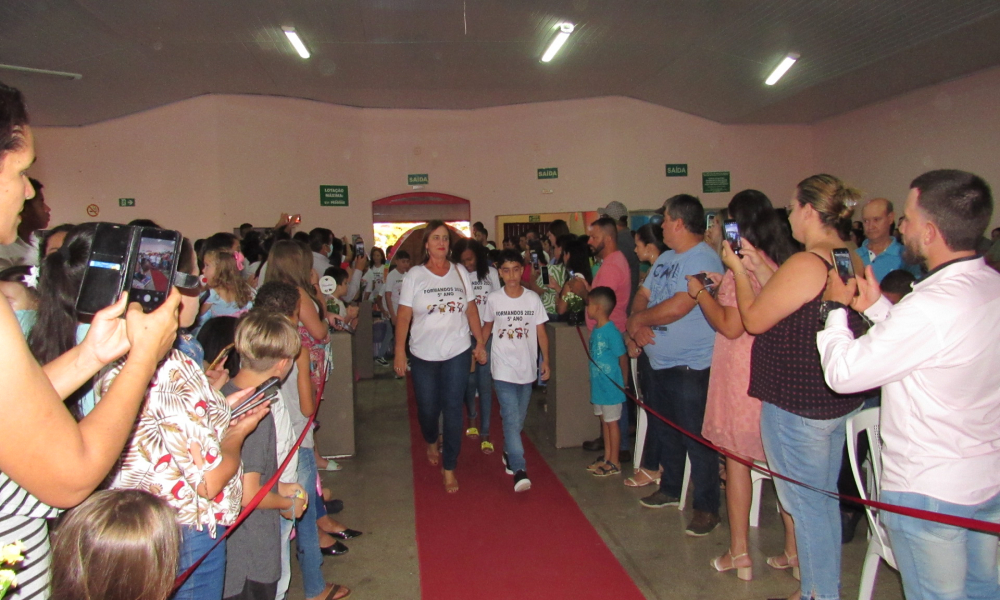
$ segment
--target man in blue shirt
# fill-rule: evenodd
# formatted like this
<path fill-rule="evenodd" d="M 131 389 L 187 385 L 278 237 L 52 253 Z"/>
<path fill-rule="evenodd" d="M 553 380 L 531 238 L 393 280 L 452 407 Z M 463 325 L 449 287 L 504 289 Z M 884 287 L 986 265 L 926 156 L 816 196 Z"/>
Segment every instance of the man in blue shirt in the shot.
<path fill-rule="evenodd" d="M 659 255 L 637 293 L 627 325 L 627 348 L 631 357 L 637 357 L 640 349 L 647 354 L 649 367 L 643 377 L 645 398 L 651 408 L 685 429 L 699 435 L 702 430 L 715 335 L 694 298 L 688 294 L 686 277 L 703 272 L 722 273 L 723 266 L 717 253 L 704 242 L 705 223 L 704 210 L 699 200 L 693 196 L 682 194 L 669 198 L 658 212 L 663 213 L 663 240 L 671 249 Z M 693 516 L 686 529 L 687 535 L 705 536 L 718 525 L 720 500 L 718 454 L 652 417 L 648 428 L 658 442 L 650 446 L 659 450 L 658 462 L 663 469 L 659 490 L 640 501 L 644 507 L 657 508 L 679 504 L 686 453 L 690 459 L 694 487 Z"/>
<path fill-rule="evenodd" d="M 868 201 L 862 209 L 862 220 L 866 239 L 860 248 L 856 251 L 865 265 L 872 265 L 875 276 L 879 282 L 891 271 L 900 269 L 908 271 L 918 278 L 922 274 L 917 264 L 908 264 L 903 257 L 904 247 L 892 234 L 892 226 L 895 220 L 894 210 L 891 202 L 884 198 L 876 198 Z"/>

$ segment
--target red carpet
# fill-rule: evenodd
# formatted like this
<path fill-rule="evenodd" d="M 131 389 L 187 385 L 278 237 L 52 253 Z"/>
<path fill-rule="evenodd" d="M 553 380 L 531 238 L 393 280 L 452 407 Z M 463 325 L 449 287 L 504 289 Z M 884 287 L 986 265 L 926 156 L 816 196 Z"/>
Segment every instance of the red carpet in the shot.
<path fill-rule="evenodd" d="M 479 449 L 480 440 L 465 438 L 456 471 L 460 487 L 458 494 L 445 494 L 440 469 L 427 463 L 426 448 L 417 423 L 412 387 L 408 384 L 416 522 L 423 600 L 544 598 L 551 599 L 640 600 L 644 597 L 530 441 L 524 436 L 525 455 L 532 486 L 529 491 L 514 494 L 512 477 L 504 473 L 501 456 L 503 437 L 496 399 L 491 422 L 491 437 L 497 452 L 485 456 Z"/>

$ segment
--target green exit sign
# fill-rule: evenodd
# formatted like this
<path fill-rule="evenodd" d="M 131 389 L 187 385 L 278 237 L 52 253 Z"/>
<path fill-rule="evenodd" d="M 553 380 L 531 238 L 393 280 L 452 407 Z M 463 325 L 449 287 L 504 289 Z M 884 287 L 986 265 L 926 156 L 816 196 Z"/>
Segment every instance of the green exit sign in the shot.
<path fill-rule="evenodd" d="M 119 207 L 135 207 L 135 198 L 119 198 Z"/>
<path fill-rule="evenodd" d="M 537 179 L 558 179 L 558 168 L 538 168 L 537 171 Z"/>
<path fill-rule="evenodd" d="M 348 186 L 326 185 L 320 185 L 320 205 L 325 207 L 328 206 L 348 206 Z"/>
<path fill-rule="evenodd" d="M 684 177 L 688 176 L 688 164 L 666 164 L 666 177 Z"/>
<path fill-rule="evenodd" d="M 535 223 L 540 222 L 540 215 L 529 215 L 528 219 L 529 223 Z"/>
<path fill-rule="evenodd" d="M 428 174 L 408 174 L 408 185 L 427 185 L 429 182 L 429 178 Z"/>

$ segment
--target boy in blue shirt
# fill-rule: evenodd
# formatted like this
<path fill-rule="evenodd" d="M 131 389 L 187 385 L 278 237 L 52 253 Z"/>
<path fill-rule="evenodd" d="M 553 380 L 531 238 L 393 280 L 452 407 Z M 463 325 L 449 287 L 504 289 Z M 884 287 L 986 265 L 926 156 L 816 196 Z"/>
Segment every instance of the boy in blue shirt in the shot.
<path fill-rule="evenodd" d="M 594 413 L 602 422 L 602 433 L 605 451 L 603 458 L 599 458 L 587 468 L 594 476 L 603 477 L 620 474 L 619 453 L 621 434 L 619 426 L 625 395 L 616 385 L 624 387 L 624 379 L 627 372 L 627 351 L 621 334 L 610 320 L 610 315 L 617 303 L 614 291 L 610 287 L 600 286 L 591 290 L 588 297 L 587 314 L 596 324 L 590 338 L 590 353 L 593 360 L 590 364 L 591 402 L 594 407 Z"/>

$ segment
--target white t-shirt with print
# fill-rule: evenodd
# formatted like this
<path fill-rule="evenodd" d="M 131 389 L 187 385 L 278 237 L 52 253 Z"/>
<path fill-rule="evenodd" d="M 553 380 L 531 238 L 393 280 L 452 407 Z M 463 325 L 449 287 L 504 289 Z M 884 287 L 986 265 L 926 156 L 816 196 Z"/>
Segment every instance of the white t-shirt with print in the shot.
<path fill-rule="evenodd" d="M 497 269 L 493 267 L 489 267 L 489 271 L 487 276 L 484 280 L 474 279 L 479 275 L 474 272 L 468 273 L 471 283 L 472 294 L 479 310 L 480 321 L 480 325 L 484 324 L 483 313 L 483 308 L 486 302 L 486 299 L 489 294 L 503 287 Z"/>
<path fill-rule="evenodd" d="M 383 265 L 380 267 L 370 267 L 365 273 L 362 278 L 364 282 L 363 288 L 366 294 L 370 294 L 371 298 L 382 295 L 383 286 L 384 284 L 387 266 Z"/>
<path fill-rule="evenodd" d="M 413 314 L 410 330 L 410 350 L 416 357 L 429 361 L 443 361 L 453 358 L 468 349 L 471 344 L 471 334 L 466 313 L 468 302 L 467 290 L 472 289 L 466 269 L 452 265 L 443 277 L 437 276 L 424 266 L 414 266 L 404 276 L 399 299 L 399 305 L 411 307 Z"/>
<path fill-rule="evenodd" d="M 488 295 L 486 303 L 482 310 L 482 315 L 485 322 L 493 322 L 492 334 L 491 373 L 495 380 L 520 384 L 532 383 L 536 380 L 538 351 L 537 334 L 537 326 L 548 321 L 548 316 L 540 297 L 533 291 L 522 288 L 522 294 L 516 298 L 510 298 L 504 287 Z"/>
<path fill-rule="evenodd" d="M 382 302 L 383 307 L 387 312 L 389 309 L 387 302 L 386 294 L 391 292 L 392 296 L 393 311 L 398 312 L 399 301 L 402 288 L 402 284 L 405 274 L 400 273 L 398 269 L 394 269 L 387 275 L 383 285 Z"/>

